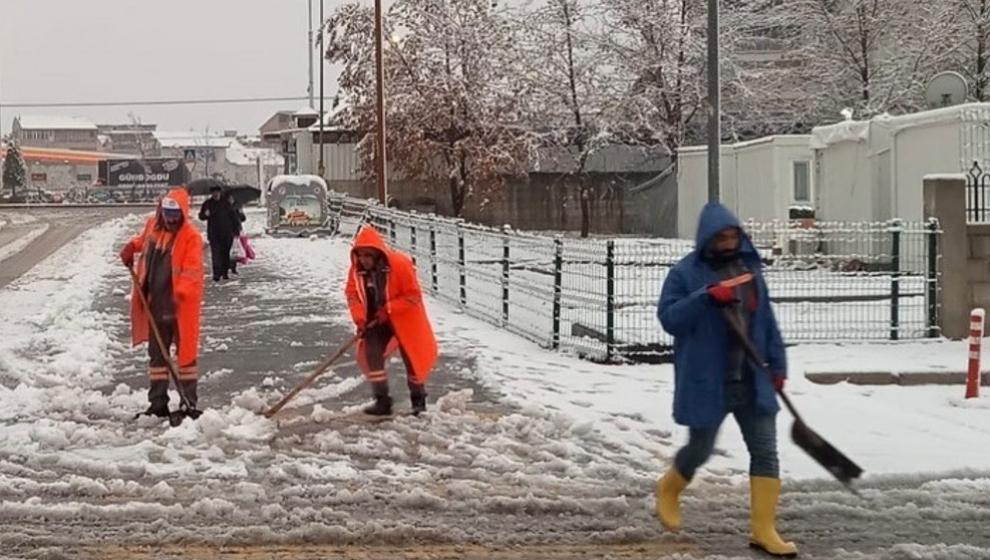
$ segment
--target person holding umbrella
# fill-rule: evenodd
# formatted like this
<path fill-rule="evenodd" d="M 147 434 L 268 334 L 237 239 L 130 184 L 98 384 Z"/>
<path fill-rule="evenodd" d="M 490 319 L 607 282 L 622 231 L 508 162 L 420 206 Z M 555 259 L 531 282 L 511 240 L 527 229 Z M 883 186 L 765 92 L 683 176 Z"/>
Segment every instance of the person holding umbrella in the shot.
<path fill-rule="evenodd" d="M 787 369 L 784 343 L 770 303 L 768 289 L 761 273 L 762 260 L 736 217 L 720 203 L 709 203 L 701 212 L 694 251 L 679 262 L 669 273 L 663 285 L 657 315 L 664 329 L 674 337 L 675 380 L 674 421 L 689 428 L 689 442 L 675 454 L 673 464 L 665 475 L 656 482 L 656 513 L 666 529 L 676 531 L 681 527 L 680 496 L 698 470 L 711 456 L 720 426 L 728 414 L 734 414 L 750 454 L 751 526 L 750 546 L 774 556 L 796 557 L 798 547 L 782 539 L 776 529 L 776 510 L 781 490 L 777 448 L 776 417 L 779 407 L 775 393 L 783 388 Z M 748 340 L 766 360 L 770 376 L 748 359 L 742 340 L 734 334 L 733 325 L 749 335 Z"/>
<path fill-rule="evenodd" d="M 214 282 L 218 282 L 222 279 L 229 279 L 229 271 L 231 267 L 231 250 L 234 240 L 241 228 L 241 220 L 238 212 L 234 207 L 229 196 L 224 196 L 223 189 L 219 186 L 215 185 L 210 188 L 210 198 L 203 202 L 199 212 L 199 220 L 207 222 L 207 237 L 210 245 L 212 266 L 212 274 Z"/>

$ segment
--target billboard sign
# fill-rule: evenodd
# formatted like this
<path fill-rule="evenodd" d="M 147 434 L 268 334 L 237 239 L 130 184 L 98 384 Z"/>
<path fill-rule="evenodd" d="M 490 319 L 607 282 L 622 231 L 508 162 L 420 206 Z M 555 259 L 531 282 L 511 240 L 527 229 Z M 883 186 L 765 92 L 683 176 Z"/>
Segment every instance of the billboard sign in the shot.
<path fill-rule="evenodd" d="M 189 172 L 181 158 L 147 158 L 145 159 L 110 159 L 99 162 L 99 176 L 103 184 L 109 187 L 135 187 L 151 189 L 165 189 L 186 184 L 189 179 Z"/>

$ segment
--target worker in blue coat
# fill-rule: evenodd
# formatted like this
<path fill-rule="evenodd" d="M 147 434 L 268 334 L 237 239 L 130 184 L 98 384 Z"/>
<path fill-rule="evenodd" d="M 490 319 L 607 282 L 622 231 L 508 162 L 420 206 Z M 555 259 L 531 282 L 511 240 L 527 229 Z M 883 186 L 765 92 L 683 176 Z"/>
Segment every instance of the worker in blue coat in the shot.
<path fill-rule="evenodd" d="M 670 470 L 657 481 L 656 506 L 660 522 L 671 531 L 681 528 L 680 495 L 697 471 L 711 456 L 720 426 L 729 413 L 736 417 L 750 454 L 751 522 L 751 545 L 774 556 L 795 557 L 798 551 L 793 543 L 783 541 L 776 531 L 776 509 L 781 489 L 775 421 L 779 409 L 775 389 L 783 387 L 787 371 L 785 349 L 761 270 L 761 258 L 736 217 L 720 203 L 709 203 L 700 214 L 695 250 L 673 267 L 664 282 L 657 312 L 663 328 L 674 337 L 675 380 L 674 421 L 689 428 L 689 442 L 677 452 Z M 730 313 L 768 362 L 773 379 L 751 363 L 731 331 L 726 314 Z"/>

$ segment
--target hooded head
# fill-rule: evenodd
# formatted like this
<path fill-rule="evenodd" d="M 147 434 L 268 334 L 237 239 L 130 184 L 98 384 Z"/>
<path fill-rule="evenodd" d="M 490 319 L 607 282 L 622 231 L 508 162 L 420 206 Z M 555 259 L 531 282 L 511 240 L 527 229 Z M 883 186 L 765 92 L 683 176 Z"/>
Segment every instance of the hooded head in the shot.
<path fill-rule="evenodd" d="M 219 186 L 212 186 L 210 189 L 210 195 L 212 199 L 216 200 L 220 200 L 222 193 L 222 188 Z"/>
<path fill-rule="evenodd" d="M 177 188 L 169 192 L 159 203 L 160 211 L 160 218 L 162 227 L 168 231 L 173 232 L 177 231 L 183 224 L 189 209 L 189 197 L 187 191 L 182 188 Z"/>
<path fill-rule="evenodd" d="M 696 239 L 696 247 L 704 259 L 717 263 L 729 261 L 739 258 L 758 258 L 758 254 L 748 237 L 743 230 L 739 221 L 726 207 L 719 203 L 708 203 L 701 212 Z"/>
<path fill-rule="evenodd" d="M 387 247 L 381 235 L 371 225 L 365 225 L 360 230 L 355 238 L 353 245 L 351 254 L 353 263 L 361 270 L 371 270 L 382 264 L 387 264 Z"/>

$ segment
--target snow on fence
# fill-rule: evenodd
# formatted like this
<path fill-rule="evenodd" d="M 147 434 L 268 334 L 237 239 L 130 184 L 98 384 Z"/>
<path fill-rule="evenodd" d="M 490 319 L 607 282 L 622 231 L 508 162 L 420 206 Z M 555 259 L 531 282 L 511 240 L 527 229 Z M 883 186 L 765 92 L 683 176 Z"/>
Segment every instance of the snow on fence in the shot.
<path fill-rule="evenodd" d="M 594 360 L 658 362 L 670 356 L 672 340 L 659 326 L 655 311 L 661 287 L 670 268 L 693 249 L 693 243 L 682 240 L 630 238 L 582 239 L 486 227 L 454 219 L 387 209 L 375 203 L 334 194 L 329 197 L 331 228 L 340 235 L 354 235 L 361 224 L 370 222 L 386 235 L 392 245 L 414 257 L 424 289 L 474 315 L 549 348 L 571 351 Z M 939 229 L 936 222 L 908 224 L 894 221 L 885 223 L 818 223 L 807 227 L 798 222 L 747 223 L 746 228 L 766 263 L 765 273 L 774 306 L 786 341 L 894 340 L 937 336 L 939 275 L 937 269 Z"/>

